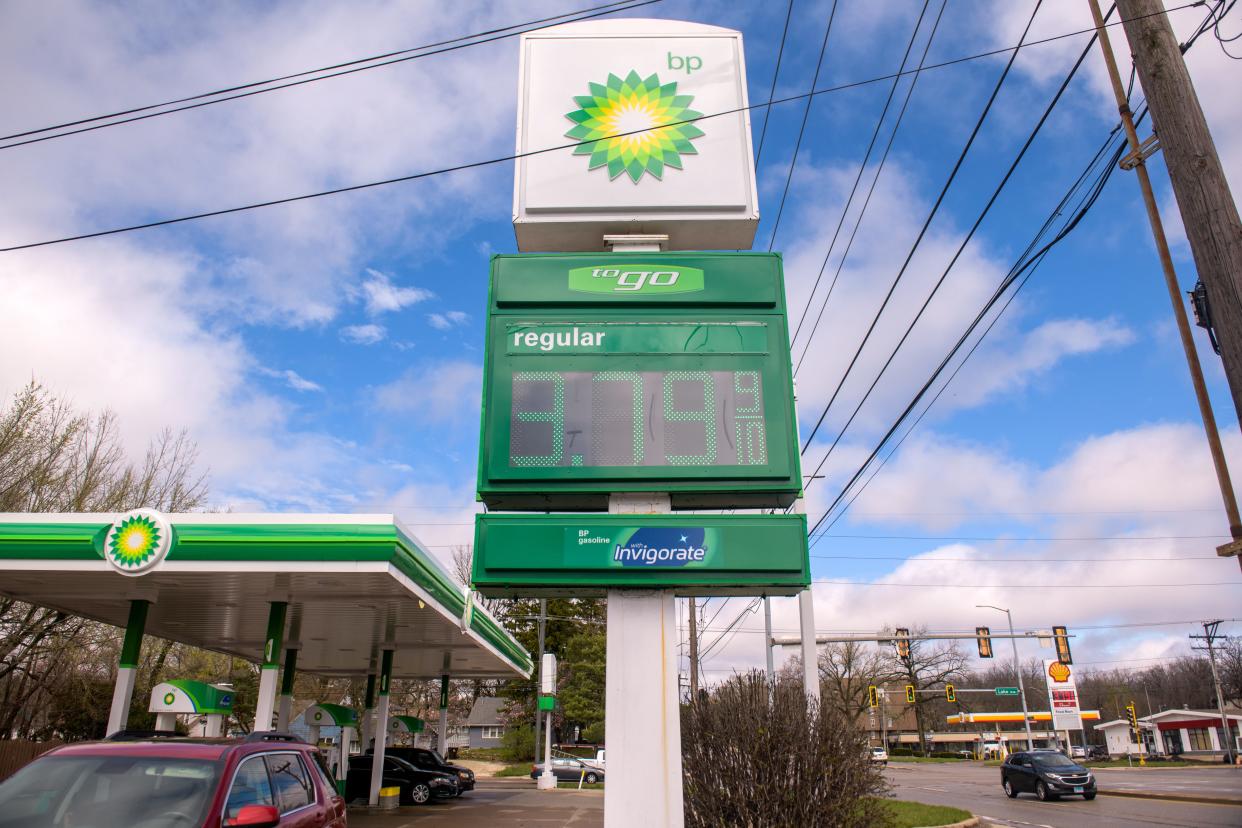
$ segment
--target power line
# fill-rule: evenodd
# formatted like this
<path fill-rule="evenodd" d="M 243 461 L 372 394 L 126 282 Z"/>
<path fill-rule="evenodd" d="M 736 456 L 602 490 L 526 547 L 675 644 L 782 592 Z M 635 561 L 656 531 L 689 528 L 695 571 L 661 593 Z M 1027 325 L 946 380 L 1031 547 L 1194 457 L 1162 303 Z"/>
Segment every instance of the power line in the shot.
<path fill-rule="evenodd" d="M 771 105 L 773 101 L 782 60 L 783 52 L 787 38 L 794 0 L 789 0 L 777 56 L 769 95 L 767 104 L 764 108 L 764 119 L 756 152 L 755 167 L 758 169 L 770 116 Z"/>
<path fill-rule="evenodd" d="M 780 223 L 789 189 L 814 98 L 813 94 L 816 89 L 837 8 L 837 0 L 832 0 L 832 4 L 824 35 L 806 102 L 801 123 L 795 144 L 783 192 L 779 204 L 768 248 L 771 252 Z"/>
<path fill-rule="evenodd" d="M 821 533 L 820 537 L 829 538 L 882 540 L 924 540 L 947 541 L 951 540 L 980 541 L 1052 542 L 1119 541 L 1205 540 L 1218 540 L 1230 536 L 1217 534 L 1197 535 L 1104 536 L 1059 536 L 1037 537 L 975 536 L 883 535 L 861 534 L 831 534 Z"/>
<path fill-rule="evenodd" d="M 998 96 L 1042 4 L 1042 0 L 1036 0 L 1035 6 L 1018 44 L 1010 56 L 969 136 L 931 208 L 911 247 L 840 380 L 802 447 L 800 453 L 805 454 L 862 353 L 898 285 L 905 274 L 915 254 L 963 164 Z M 823 465 L 822 461 L 806 485 L 813 483 Z"/>
<path fill-rule="evenodd" d="M 1049 251 L 1044 250 L 987 326 L 932 399 L 889 452 L 880 462 L 871 475 L 825 528 L 825 532 L 837 523 L 884 467 L 944 393 L 1008 309 L 1010 305 L 1032 276 Z M 1120 128 L 1119 124 L 1111 131 L 1094 156 L 1054 210 L 1050 213 L 1043 226 L 1019 258 L 1019 263 L 1032 251 L 1062 211 L 1074 193 L 1091 172 L 1110 145 Z M 1093 188 L 1098 191 L 1111 175 L 1112 167 L 1110 162 L 1101 174 Z M 1080 212 L 1082 207 L 1091 197 L 1090 189 L 1075 210 Z M 1114 155 L 1118 155 L 1124 147 L 1124 142 Z"/>
<path fill-rule="evenodd" d="M 893 81 L 853 184 L 841 213 L 829 245 L 790 341 L 791 345 L 796 342 L 821 281 L 845 220 L 901 79 L 900 76 Z M 845 252 L 841 259 L 843 263 L 868 207 L 878 181 L 903 119 L 919 76 L 917 72 L 912 79 L 883 154 L 877 168 L 864 203 L 858 215 Z M 926 0 L 914 27 L 898 70 L 904 71 L 930 2 Z M 917 69 L 922 70 L 948 1 L 942 0 L 940 9 L 927 40 Z M 808 339 L 813 337 L 824 310 L 822 305 L 819 315 Z M 825 306 L 837 281 L 835 275 L 824 301 Z M 801 356 L 794 371 L 795 377 L 802 361 Z M 840 264 L 837 271 L 839 276 Z"/>
<path fill-rule="evenodd" d="M 927 558 L 909 556 L 836 555 L 810 554 L 809 557 L 819 559 L 876 561 L 883 560 L 895 560 L 915 564 L 926 563 L 930 564 L 944 562 L 995 563 L 1098 563 L 1111 564 L 1117 562 L 1181 562 L 1195 560 L 1219 560 L 1216 555 L 1173 557 L 1044 558 L 1024 558 L 991 556 L 965 557 L 945 557 L 939 556 Z"/>
<path fill-rule="evenodd" d="M 402 176 L 288 197 L 138 224 L 0 248 L 0 253 L 29 249 L 136 231 L 308 200 L 432 177 L 509 162 L 522 158 L 570 149 L 594 142 L 582 141 L 505 155 Z M 796 94 L 764 103 L 735 108 L 666 124 L 648 129 L 633 130 L 609 137 L 622 137 L 730 115 L 750 110 L 759 106 L 778 105 L 814 96 L 857 88 L 915 72 L 910 70 L 903 73 L 893 73 L 816 90 L 810 93 Z M 947 67 L 1014 51 L 1018 47 L 1007 47 L 969 55 L 924 67 L 922 71 Z M 1024 44 L 1027 48 L 1089 33 L 1094 35 L 1095 29 L 1091 28 L 1065 33 Z M 1198 2 L 1167 9 L 1163 14 L 1195 6 Z M 1122 25 L 1118 22 L 1106 26 Z"/>
<path fill-rule="evenodd" d="M 542 24 L 573 17 L 570 23 L 616 13 L 663 1 L 659 0 L 624 0 L 499 28 L 425 45 L 290 74 L 262 81 L 257 81 L 163 102 L 26 131 L 0 137 L 0 142 L 115 118 L 121 119 L 0 145 L 0 150 L 27 145 L 190 110 L 409 61 L 509 38 L 548 27 Z M 291 83 L 278 83 L 292 78 L 305 78 Z M 227 95 L 247 88 L 251 91 Z M 397 55 L 407 55 L 390 60 L 383 60 Z M 505 34 L 496 33 L 519 29 Z"/>
<path fill-rule="evenodd" d="M 1040 263 L 1045 253 L 1072 232 L 1098 198 L 1113 169 L 1110 163 L 1106 176 L 1102 176 L 1090 193 L 1087 201 L 1054 238 L 1023 264 L 1012 269 L 968 327 L 895 421 L 875 448 L 812 528 L 813 533 L 836 507 L 891 437 L 918 404 L 948 364 L 980 323 L 1015 281 L 1025 272 Z"/>
<path fill-rule="evenodd" d="M 1219 587 L 1242 587 L 1242 581 L 1216 582 L 1175 583 L 1090 584 L 1077 583 L 1045 584 L 995 584 L 985 583 L 979 584 L 957 583 L 917 583 L 870 581 L 856 581 L 835 579 L 815 578 L 812 582 L 834 585 L 873 587 L 989 589 L 1045 589 L 1049 590 L 1068 589 L 1117 589 L 1162 588 Z"/>

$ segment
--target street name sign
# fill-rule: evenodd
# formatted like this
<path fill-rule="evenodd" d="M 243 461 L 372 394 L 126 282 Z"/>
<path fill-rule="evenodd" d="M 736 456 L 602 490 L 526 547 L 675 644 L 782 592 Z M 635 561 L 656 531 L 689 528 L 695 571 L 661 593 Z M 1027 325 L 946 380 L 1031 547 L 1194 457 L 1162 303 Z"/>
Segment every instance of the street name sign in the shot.
<path fill-rule="evenodd" d="M 678 595 L 793 595 L 806 588 L 810 581 L 805 514 L 674 515 L 620 514 L 561 515 L 492 513 L 477 515 L 472 580 L 475 589 L 486 597 L 602 597 L 608 589 L 621 587 L 673 589 Z"/>
<path fill-rule="evenodd" d="M 1019 689 L 1016 687 L 996 687 L 994 690 L 996 696 L 1019 696 Z"/>
<path fill-rule="evenodd" d="M 790 505 L 801 489 L 781 260 L 777 254 L 729 253 L 616 253 L 594 254 L 494 256 L 492 260 L 483 391 L 483 421 L 478 483 L 479 496 L 492 509 L 605 510 L 613 492 L 668 492 L 674 508 L 784 507 Z"/>
<path fill-rule="evenodd" d="M 513 221 L 519 251 L 597 251 L 605 234 L 665 234 L 670 250 L 747 249 L 752 243 L 759 218 L 741 33 L 735 30 L 685 21 L 633 18 L 574 22 L 522 34 L 520 52 Z"/>

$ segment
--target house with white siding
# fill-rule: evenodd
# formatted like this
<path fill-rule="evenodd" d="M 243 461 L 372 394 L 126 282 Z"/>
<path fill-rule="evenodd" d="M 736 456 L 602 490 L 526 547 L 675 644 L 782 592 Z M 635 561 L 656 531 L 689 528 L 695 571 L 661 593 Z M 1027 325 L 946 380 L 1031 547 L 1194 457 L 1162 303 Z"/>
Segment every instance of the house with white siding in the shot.
<path fill-rule="evenodd" d="M 1139 755 L 1145 753 L 1208 760 L 1223 758 L 1227 746 L 1236 756 L 1242 749 L 1242 710 L 1226 708 L 1226 713 L 1229 723 L 1229 733 L 1225 734 L 1219 711 L 1208 710 L 1171 709 L 1139 718 L 1143 744 L 1135 743 L 1128 721 L 1120 719 L 1097 725 L 1095 729 L 1105 734 L 1107 747 L 1111 756 Z"/>

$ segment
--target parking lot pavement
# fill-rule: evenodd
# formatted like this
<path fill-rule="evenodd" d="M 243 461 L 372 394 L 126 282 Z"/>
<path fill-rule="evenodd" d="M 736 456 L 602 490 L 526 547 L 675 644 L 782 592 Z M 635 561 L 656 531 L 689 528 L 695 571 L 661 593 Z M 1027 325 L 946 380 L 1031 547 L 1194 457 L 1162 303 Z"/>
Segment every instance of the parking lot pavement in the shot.
<path fill-rule="evenodd" d="M 1000 769 L 971 762 L 958 764 L 890 764 L 886 776 L 897 798 L 963 808 L 982 818 L 986 824 L 998 828 L 1079 828 L 1121 828 L 1127 826 L 1198 826 L 1204 828 L 1236 828 L 1242 824 L 1242 805 L 1222 805 L 1102 796 L 1090 802 L 1074 797 L 1052 802 L 1040 802 L 1031 795 L 1024 794 L 1013 800 L 1007 798 L 1000 787 Z M 1188 785 L 1198 781 L 1209 787 L 1230 784 L 1228 779 L 1221 781 L 1217 773 L 1231 771 L 1223 768 L 1204 768 L 1178 772 L 1176 784 Z M 1097 784 L 1105 791 L 1119 782 L 1133 783 L 1132 775 L 1146 772 L 1135 771 L 1115 776 L 1111 773 L 1097 775 Z M 1242 781 L 1234 781 L 1234 792 Z M 1165 783 L 1162 777 L 1151 781 Z"/>
<path fill-rule="evenodd" d="M 351 809 L 349 819 L 350 828 L 397 828 L 452 825 L 456 828 L 518 828 L 525 825 L 534 828 L 559 828 L 566 825 L 575 828 L 603 828 L 603 790 L 578 791 L 574 790 L 536 791 L 533 780 L 519 779 L 479 779 L 476 789 L 458 798 L 422 806 L 405 806 L 390 812 L 374 813 Z"/>

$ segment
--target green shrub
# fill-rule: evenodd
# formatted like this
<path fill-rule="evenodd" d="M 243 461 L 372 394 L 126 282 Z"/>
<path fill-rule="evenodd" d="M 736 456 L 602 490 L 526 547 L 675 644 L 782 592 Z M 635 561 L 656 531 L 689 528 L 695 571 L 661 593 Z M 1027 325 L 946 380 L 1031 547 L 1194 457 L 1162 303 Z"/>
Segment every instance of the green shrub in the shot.
<path fill-rule="evenodd" d="M 604 744 L 605 736 L 605 732 L 604 721 L 599 721 L 584 728 L 581 733 L 582 740 L 588 742 L 599 745 Z"/>
<path fill-rule="evenodd" d="M 906 748 L 895 748 L 888 751 L 890 756 L 914 756 L 918 755 L 917 750 Z"/>
<path fill-rule="evenodd" d="M 534 761 L 534 738 L 533 725 L 527 723 L 507 728 L 502 737 L 500 751 L 501 758 L 508 762 Z"/>
<path fill-rule="evenodd" d="M 929 755 L 934 758 L 957 759 L 963 759 L 964 757 L 956 751 L 934 751 Z"/>

